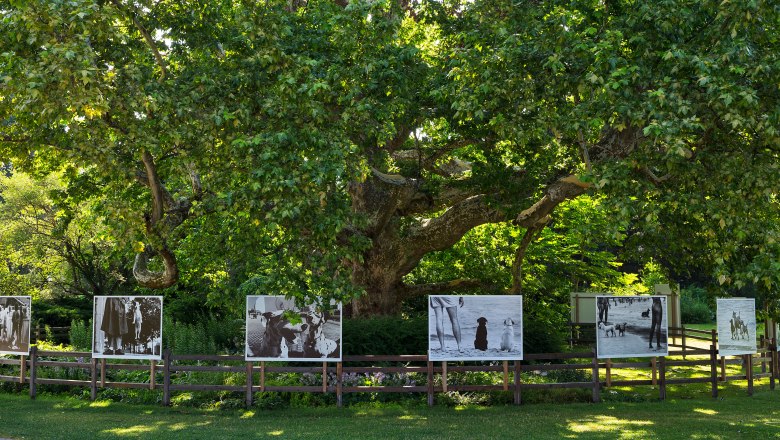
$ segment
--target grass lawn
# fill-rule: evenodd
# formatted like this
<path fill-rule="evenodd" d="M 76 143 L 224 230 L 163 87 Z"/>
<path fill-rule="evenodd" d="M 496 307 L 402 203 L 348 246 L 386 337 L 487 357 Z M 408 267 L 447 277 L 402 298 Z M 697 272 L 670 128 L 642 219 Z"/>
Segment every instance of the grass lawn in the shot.
<path fill-rule="evenodd" d="M 539 404 L 518 406 L 470 407 L 462 408 L 395 405 L 311 408 L 293 408 L 273 410 L 224 410 L 214 411 L 186 408 L 134 405 L 104 401 L 91 402 L 58 396 L 41 396 L 35 401 L 22 394 L 0 394 L 0 438 L 64 439 L 68 438 L 199 438 L 372 439 L 490 439 L 494 438 L 573 439 L 661 439 L 684 438 L 709 439 L 735 439 L 780 438 L 780 390 L 770 391 L 766 385 L 761 386 L 753 397 L 748 397 L 740 383 L 723 386 L 719 398 L 713 399 L 702 393 L 693 398 L 687 393 L 672 393 L 666 401 L 608 402 L 597 404 Z M 609 391 L 605 391 L 604 398 L 609 400 Z"/>

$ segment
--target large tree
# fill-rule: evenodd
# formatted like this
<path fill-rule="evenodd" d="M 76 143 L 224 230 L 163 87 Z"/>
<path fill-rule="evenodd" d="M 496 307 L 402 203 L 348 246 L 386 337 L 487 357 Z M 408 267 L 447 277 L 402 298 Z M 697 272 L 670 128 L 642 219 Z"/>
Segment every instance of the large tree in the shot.
<path fill-rule="evenodd" d="M 559 204 L 593 190 L 603 192 L 622 215 L 614 220 L 636 228 L 637 245 L 670 239 L 683 255 L 687 246 L 706 249 L 721 283 L 759 283 L 767 289 L 777 287 L 778 151 L 778 9 L 768 1 L 583 1 L 289 2 L 83 1 L 1 1 L 0 113 L 2 155 L 27 170 L 65 166 L 87 175 L 106 195 L 106 218 L 140 233 L 134 274 L 143 286 L 164 287 L 176 283 L 182 260 L 186 271 L 208 271 L 260 290 L 317 298 L 349 298 L 364 290 L 354 309 L 359 314 L 394 313 L 406 297 L 477 287 L 473 278 L 411 285 L 408 276 L 424 257 L 457 243 L 465 233 L 482 224 L 512 222 L 519 230 L 510 292 L 522 292 L 523 256 Z"/>

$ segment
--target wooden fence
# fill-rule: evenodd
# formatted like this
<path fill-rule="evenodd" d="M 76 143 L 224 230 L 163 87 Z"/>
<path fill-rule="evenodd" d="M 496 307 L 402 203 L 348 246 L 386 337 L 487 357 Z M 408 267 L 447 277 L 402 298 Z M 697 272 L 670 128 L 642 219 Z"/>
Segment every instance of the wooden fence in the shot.
<path fill-rule="evenodd" d="M 713 397 L 718 396 L 718 384 L 734 380 L 747 380 L 747 393 L 752 396 L 755 378 L 768 378 L 771 390 L 780 376 L 779 359 L 774 339 L 762 340 L 758 354 L 720 358 L 714 344 L 706 348 L 694 345 L 694 341 L 713 342 L 714 333 L 682 328 L 680 332 L 680 343 L 675 343 L 668 357 L 659 357 L 637 362 L 614 362 L 609 359 L 597 359 L 595 351 L 568 353 L 525 354 L 525 361 L 471 362 L 431 362 L 426 355 L 384 356 L 345 356 L 342 362 L 301 365 L 289 365 L 279 362 L 245 362 L 243 356 L 211 355 L 177 355 L 165 350 L 162 361 L 123 363 L 91 358 L 88 352 L 42 351 L 33 346 L 29 355 L 16 359 L 0 358 L 0 365 L 16 366 L 17 375 L 0 375 L 0 381 L 17 383 L 19 387 L 28 384 L 30 397 L 34 399 L 40 385 L 89 387 L 91 398 L 95 400 L 99 388 L 128 388 L 160 390 L 163 405 L 170 405 L 172 394 L 180 392 L 228 391 L 245 394 L 246 406 L 251 406 L 256 393 L 275 392 L 334 393 L 338 407 L 342 405 L 344 395 L 351 393 L 426 393 L 429 405 L 433 405 L 436 393 L 503 391 L 512 393 L 514 404 L 521 404 L 523 391 L 535 389 L 577 388 L 590 390 L 592 402 L 599 402 L 601 389 L 616 386 L 654 385 L 658 387 L 660 399 L 665 399 L 668 384 L 710 383 Z M 425 378 L 424 384 L 384 385 L 369 386 L 346 383 L 344 379 L 350 375 L 395 374 L 415 373 Z M 207 384 L 176 383 L 175 379 L 185 374 L 200 373 L 244 373 L 246 382 L 230 384 L 221 383 Z M 532 372 L 541 375 L 554 371 L 584 371 L 580 376 L 591 380 L 563 382 L 539 383 L 523 382 L 521 374 Z M 457 372 L 497 372 L 501 383 L 482 385 L 457 383 Z M 278 373 L 319 376 L 321 384 L 279 385 L 267 377 Z M 134 375 L 135 382 L 108 381 L 106 372 L 113 370 L 149 372 Z M 614 370 L 629 368 L 646 372 L 650 378 L 641 380 L 621 378 Z M 674 377 L 678 367 L 704 368 L 708 374 L 694 377 Z M 75 378 L 43 378 L 40 373 L 50 373 L 53 369 L 67 369 Z M 742 365 L 740 374 L 727 374 L 727 365 Z"/>

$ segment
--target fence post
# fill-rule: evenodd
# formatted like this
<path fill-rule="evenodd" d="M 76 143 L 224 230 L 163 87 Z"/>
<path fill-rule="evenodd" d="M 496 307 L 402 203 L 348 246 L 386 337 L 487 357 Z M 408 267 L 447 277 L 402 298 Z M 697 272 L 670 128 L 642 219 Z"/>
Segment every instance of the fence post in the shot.
<path fill-rule="evenodd" d="M 434 400 L 434 389 L 433 376 L 434 378 L 433 369 L 433 363 L 429 360 L 427 363 L 427 382 L 428 394 L 427 398 L 429 407 L 433 406 Z"/>
<path fill-rule="evenodd" d="M 328 366 L 327 362 L 323 362 L 322 369 L 322 392 L 325 393 L 327 392 L 328 380 Z"/>
<path fill-rule="evenodd" d="M 681 332 L 682 356 L 685 361 L 686 358 L 686 330 L 684 324 L 681 328 Z"/>
<path fill-rule="evenodd" d="M 151 360 L 150 367 L 150 390 L 154 390 L 156 385 L 156 360 Z"/>
<path fill-rule="evenodd" d="M 710 359 L 711 375 L 711 379 L 712 397 L 716 398 L 718 394 L 718 390 L 717 385 L 718 381 L 717 370 L 717 351 L 715 345 L 710 345 Z"/>
<path fill-rule="evenodd" d="M 759 345 L 760 349 L 759 350 L 759 354 L 762 359 L 761 362 L 761 373 L 766 373 L 766 362 L 764 354 L 767 352 L 761 350 L 766 350 L 767 342 L 766 344 L 766 339 L 764 335 L 760 335 Z"/>
<path fill-rule="evenodd" d="M 343 404 L 343 387 L 342 389 L 343 362 L 337 362 L 337 382 L 336 386 L 337 408 L 341 408 Z"/>
<path fill-rule="evenodd" d="M 36 367 L 37 359 L 37 346 L 33 346 L 30 351 L 30 395 L 31 399 L 35 399 L 36 395 L 37 365 Z"/>
<path fill-rule="evenodd" d="M 770 361 L 769 363 L 770 375 L 769 374 L 770 382 L 770 390 L 775 390 L 775 381 L 776 359 L 775 357 L 776 353 L 776 349 L 775 338 L 771 338 L 768 342 L 768 348 L 769 352 L 768 353 Z"/>
<path fill-rule="evenodd" d="M 504 391 L 508 391 L 509 379 L 508 372 L 509 374 L 509 368 L 508 361 L 504 360 L 506 361 L 503 361 L 503 389 Z"/>
<path fill-rule="evenodd" d="M 171 353 L 170 349 L 166 349 L 163 355 L 164 359 L 163 384 L 163 406 L 170 406 L 171 395 L 170 394 L 170 375 Z"/>
<path fill-rule="evenodd" d="M 747 380 L 748 388 L 748 396 L 752 396 L 754 391 L 753 364 L 753 360 L 752 355 L 748 354 L 743 355 L 743 362 L 745 366 L 745 372 Z"/>
<path fill-rule="evenodd" d="M 599 369 L 599 365 L 597 356 L 595 348 L 592 351 L 592 379 L 593 383 L 592 394 L 592 402 L 596 403 L 600 402 L 600 390 Z"/>
<path fill-rule="evenodd" d="M 725 382 L 726 380 L 726 360 L 724 356 L 720 356 L 720 363 L 721 375 L 720 380 Z"/>
<path fill-rule="evenodd" d="M 26 370 L 27 356 L 23 355 L 22 354 L 20 361 L 20 376 L 19 380 L 20 386 L 24 384 L 26 377 Z"/>
<path fill-rule="evenodd" d="M 780 356 L 777 351 L 777 339 L 774 339 L 772 343 L 773 347 L 772 352 L 772 366 L 774 367 L 772 370 L 772 377 L 779 378 L 780 380 L 780 365 L 777 364 L 780 360 Z"/>
<path fill-rule="evenodd" d="M 442 392 L 447 394 L 448 390 L 447 377 L 447 361 L 442 361 L 441 365 L 442 367 L 442 371 L 441 375 L 442 379 Z"/>
<path fill-rule="evenodd" d="M 607 387 L 611 387 L 611 369 L 612 363 L 611 358 L 607 358 L 605 364 L 605 386 Z"/>
<path fill-rule="evenodd" d="M 521 385 L 522 377 L 521 379 L 522 366 L 521 361 L 515 359 L 514 364 L 514 401 L 515 405 L 520 405 L 522 401 L 521 389 Z"/>
<path fill-rule="evenodd" d="M 261 392 L 265 392 L 265 384 L 266 368 L 265 361 L 261 361 L 260 370 L 260 390 Z"/>
<path fill-rule="evenodd" d="M 658 369 L 657 365 L 658 357 L 653 357 L 650 359 L 651 369 L 651 384 L 654 386 L 658 384 Z"/>
<path fill-rule="evenodd" d="M 253 396 L 253 389 L 252 391 L 253 383 L 253 366 L 252 362 L 246 362 L 246 376 L 247 374 L 246 383 L 246 407 L 248 408 L 252 406 Z"/>
<path fill-rule="evenodd" d="M 106 360 L 105 358 L 101 358 L 100 362 L 101 366 L 101 374 L 100 372 L 101 380 L 101 387 L 104 388 L 106 383 Z"/>
<path fill-rule="evenodd" d="M 666 365 L 665 356 L 660 356 L 660 366 L 659 392 L 660 400 L 665 400 L 666 396 L 666 383 L 665 379 L 666 369 Z"/>
<path fill-rule="evenodd" d="M 91 358 L 90 363 L 90 377 L 91 381 L 90 386 L 90 398 L 92 401 L 96 400 L 97 394 L 97 358 Z"/>

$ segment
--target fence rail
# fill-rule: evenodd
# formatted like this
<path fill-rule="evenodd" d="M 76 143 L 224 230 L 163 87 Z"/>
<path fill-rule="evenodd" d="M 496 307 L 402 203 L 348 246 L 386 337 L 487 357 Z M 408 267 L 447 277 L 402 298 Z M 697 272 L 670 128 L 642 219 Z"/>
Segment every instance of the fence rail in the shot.
<path fill-rule="evenodd" d="M 592 402 L 599 402 L 601 389 L 616 386 L 632 386 L 649 385 L 658 386 L 660 400 L 665 398 L 668 384 L 710 383 L 713 397 L 718 396 L 718 384 L 734 380 L 747 380 L 747 393 L 753 395 L 755 378 L 768 378 L 772 391 L 780 375 L 777 347 L 774 339 L 762 339 L 758 353 L 727 358 L 719 356 L 714 343 L 708 349 L 688 346 L 685 341 L 694 338 L 709 342 L 713 341 L 714 332 L 693 331 L 682 327 L 679 334 L 683 341 L 680 347 L 668 354 L 683 360 L 660 357 L 638 362 L 614 362 L 610 359 L 598 359 L 594 350 L 586 352 L 525 354 L 525 361 L 506 361 L 463 363 L 433 362 L 425 355 L 377 355 L 345 356 L 341 362 L 302 366 L 263 362 L 246 362 L 242 356 L 214 355 L 178 355 L 165 350 L 161 366 L 155 361 L 138 361 L 144 363 L 110 363 L 105 359 L 94 359 L 89 352 L 63 352 L 39 350 L 34 345 L 29 355 L 13 359 L 0 359 L 0 365 L 18 366 L 18 375 L 0 375 L 0 382 L 12 382 L 29 385 L 29 396 L 34 399 L 39 385 L 88 387 L 93 401 L 99 388 L 160 389 L 163 405 L 170 405 L 172 393 L 222 391 L 245 393 L 247 407 L 252 404 L 255 393 L 272 392 L 335 393 L 337 405 L 341 407 L 345 393 L 426 393 L 429 405 L 434 405 L 435 394 L 453 391 L 497 391 L 512 392 L 515 405 L 522 403 L 522 391 L 537 389 L 579 388 L 590 390 Z M 416 373 L 426 377 L 425 384 L 367 386 L 343 383 L 349 374 L 381 374 Z M 174 379 L 190 373 L 245 373 L 246 381 L 238 384 L 213 383 L 200 384 L 174 383 Z M 591 381 L 573 380 L 567 382 L 531 383 L 522 381 L 522 372 L 542 374 L 551 371 L 579 371 L 590 373 Z M 280 373 L 320 376 L 321 384 L 281 385 L 268 382 L 268 376 Z M 500 383 L 478 385 L 457 383 L 457 373 L 494 372 L 502 376 Z M 135 375 L 136 379 L 147 377 L 145 381 L 127 382 L 105 380 L 107 371 L 148 371 L 149 375 Z M 614 369 L 649 370 L 650 379 L 626 379 L 616 375 Z M 72 370 L 77 378 L 59 378 L 39 377 L 53 368 Z M 693 377 L 675 377 L 676 370 L 682 367 L 701 368 L 709 373 Z M 741 365 L 740 374 L 726 374 L 729 365 Z"/>

